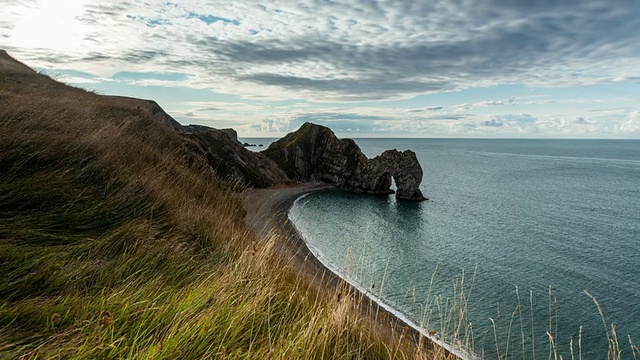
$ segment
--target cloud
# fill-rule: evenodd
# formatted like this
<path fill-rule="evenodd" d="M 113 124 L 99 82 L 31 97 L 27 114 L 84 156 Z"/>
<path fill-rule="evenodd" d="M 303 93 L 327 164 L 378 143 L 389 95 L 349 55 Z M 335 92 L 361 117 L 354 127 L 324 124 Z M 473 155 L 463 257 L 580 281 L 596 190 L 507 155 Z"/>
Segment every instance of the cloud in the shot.
<path fill-rule="evenodd" d="M 433 106 L 431 107 L 427 107 L 423 108 L 415 109 L 408 110 L 408 112 L 413 113 L 421 113 L 427 111 L 438 111 L 443 109 L 445 107 L 441 106 Z"/>
<path fill-rule="evenodd" d="M 527 132 L 538 132 L 538 127 L 536 123 L 538 119 L 528 114 L 501 114 L 499 115 L 490 115 L 490 119 L 479 123 L 480 127 L 493 128 L 503 128 L 507 131 L 518 133 Z"/>
<path fill-rule="evenodd" d="M 305 110 L 282 112 L 266 116 L 262 120 L 240 128 L 239 133 L 256 133 L 278 135 L 295 130 L 305 122 L 311 122 L 329 127 L 341 136 L 354 136 L 353 134 L 360 136 L 389 136 L 383 134 L 391 134 L 407 136 L 414 136 L 426 133 L 445 135 L 450 133 L 451 126 L 455 126 L 465 120 L 465 115 L 447 114 L 429 114 L 419 113 L 409 116 L 404 112 L 394 108 L 380 109 L 382 108 L 329 108 L 324 111 L 309 111 Z"/>
<path fill-rule="evenodd" d="M 60 5 L 43 7 L 13 4 L 0 14 L 0 32 L 6 37 L 5 46 L 20 58 L 32 64 L 94 70 L 104 78 L 120 71 L 194 74 L 189 86 L 250 97 L 266 96 L 276 99 L 304 98 L 319 101 L 356 101 L 405 98 L 426 93 L 517 83 L 532 86 L 574 86 L 613 82 L 638 77 L 632 71 L 640 56 L 640 35 L 636 19 L 640 17 L 640 8 L 629 2 L 606 3 L 599 0 L 587 0 L 576 3 L 549 1 L 526 2 L 521 0 L 506 3 L 490 0 L 479 3 L 470 0 L 417 2 L 413 1 L 381 2 L 360 1 L 340 3 L 311 0 L 279 3 L 220 1 L 213 6 L 202 0 L 174 3 L 161 0 L 149 0 L 144 7 L 126 1 L 114 0 L 97 3 L 79 0 L 70 9 Z M 511 105 L 515 100 L 488 100 L 486 106 Z"/>
<path fill-rule="evenodd" d="M 640 133 L 640 111 L 637 110 L 630 113 L 625 121 L 615 128 L 626 135 L 634 135 L 632 134 L 639 135 Z"/>
<path fill-rule="evenodd" d="M 223 17 L 213 16 L 215 15 L 198 14 L 194 12 L 190 12 L 187 17 L 191 19 L 192 18 L 198 19 L 199 20 L 207 24 L 208 25 L 213 24 L 217 22 L 229 23 L 235 25 L 240 25 L 240 22 L 238 20 L 228 19 Z"/>
<path fill-rule="evenodd" d="M 455 112 L 460 113 L 465 112 L 469 110 L 473 107 L 473 104 L 460 104 L 452 106 Z"/>
<path fill-rule="evenodd" d="M 325 124 L 339 131 L 414 136 L 494 135 L 498 136 L 613 135 L 622 137 L 637 133 L 637 65 L 640 55 L 639 7 L 628 2 L 587 0 L 576 3 L 554 1 L 440 0 L 425 2 L 402 0 L 390 2 L 359 0 L 344 2 L 301 0 L 295 2 L 187 1 L 146 0 L 143 5 L 122 0 L 56 2 L 44 0 L 5 1 L 0 16 L 0 38 L 5 49 L 28 65 L 46 69 L 63 81 L 90 86 L 103 92 L 137 96 L 144 93 L 158 98 L 177 119 L 211 125 L 234 126 L 282 134 L 309 120 Z"/>
<path fill-rule="evenodd" d="M 510 98 L 503 100 L 492 100 L 484 101 L 477 103 L 474 104 L 474 106 L 496 106 L 515 105 L 515 97 L 510 97 Z"/>
<path fill-rule="evenodd" d="M 597 109 L 587 110 L 590 112 L 612 112 L 617 113 L 624 112 L 630 110 L 634 110 L 634 108 L 612 108 L 608 109 Z M 611 99 L 608 100 L 611 101 Z"/>
<path fill-rule="evenodd" d="M 480 101 L 472 103 L 468 103 L 453 105 L 454 110 L 458 112 L 463 112 L 469 110 L 473 108 L 481 107 L 504 106 L 508 105 L 513 106 L 517 105 L 515 104 L 516 97 L 512 97 L 502 100 L 488 100 Z"/>
<path fill-rule="evenodd" d="M 266 132 L 288 132 L 293 131 L 306 122 L 310 122 L 329 127 L 336 132 L 349 132 L 353 131 L 364 132 L 369 132 L 373 130 L 375 121 L 387 119 L 385 117 L 370 115 L 347 114 L 341 113 L 301 113 L 299 114 L 290 114 L 287 116 L 271 116 L 264 119 L 259 123 L 251 126 L 252 130 L 260 130 Z"/>
<path fill-rule="evenodd" d="M 490 106 L 494 106 L 498 105 L 502 106 L 505 105 L 503 101 L 484 101 L 480 103 L 479 104 L 479 105 Z"/>
<path fill-rule="evenodd" d="M 508 122 L 522 124 L 531 124 L 536 122 L 537 120 L 536 118 L 529 114 L 505 114 L 503 115 L 495 115 L 495 118 L 503 121 Z"/>
<path fill-rule="evenodd" d="M 496 119 L 492 119 L 490 120 L 484 121 L 480 123 L 481 126 L 492 127 L 500 127 L 504 126 L 504 122 L 502 120 Z"/>
<path fill-rule="evenodd" d="M 431 120 L 429 121 L 438 120 L 461 120 L 465 119 L 469 116 L 467 115 L 453 114 L 444 114 L 440 115 L 436 115 L 424 116 L 417 119 L 418 120 Z"/>
<path fill-rule="evenodd" d="M 585 125 L 589 125 L 594 124 L 585 118 L 581 117 L 577 117 L 573 122 L 574 124 Z"/>

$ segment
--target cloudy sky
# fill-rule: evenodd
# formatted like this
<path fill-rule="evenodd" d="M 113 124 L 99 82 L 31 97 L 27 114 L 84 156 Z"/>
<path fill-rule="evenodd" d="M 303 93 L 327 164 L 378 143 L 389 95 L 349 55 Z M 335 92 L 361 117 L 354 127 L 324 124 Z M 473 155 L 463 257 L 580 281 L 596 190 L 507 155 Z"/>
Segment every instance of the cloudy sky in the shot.
<path fill-rule="evenodd" d="M 355 137 L 532 137 L 640 138 L 640 3 L 636 0 L 439 0 L 425 1 L 405 0 L 383 1 L 370 0 L 226 1 L 182 1 L 0 0 L 0 46 L 18 59 L 65 82 L 105 93 L 154 99 L 181 123 L 236 128 L 244 136 L 280 136 L 309 121 L 329 126 L 340 135 Z"/>

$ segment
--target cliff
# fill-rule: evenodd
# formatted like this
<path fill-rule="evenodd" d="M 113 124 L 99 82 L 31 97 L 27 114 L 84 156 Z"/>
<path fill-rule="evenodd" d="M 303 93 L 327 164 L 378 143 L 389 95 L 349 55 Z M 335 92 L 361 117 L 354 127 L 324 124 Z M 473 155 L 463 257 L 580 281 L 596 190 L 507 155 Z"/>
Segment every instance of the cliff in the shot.
<path fill-rule="evenodd" d="M 419 188 L 423 175 L 422 169 L 414 152 L 409 150 L 402 152 L 395 150 L 389 150 L 372 159 L 368 159 L 352 139 L 340 139 L 327 127 L 309 123 L 305 123 L 300 129 L 271 144 L 267 149 L 259 153 L 248 150 L 238 141 L 236 132 L 232 129 L 215 129 L 202 126 L 181 126 L 178 130 L 185 138 L 189 139 L 193 151 L 204 156 L 212 168 L 219 174 L 252 187 L 264 188 L 279 184 L 287 184 L 303 182 L 320 182 L 332 184 L 341 189 L 355 193 L 386 194 L 394 193 L 391 187 L 392 177 L 397 185 L 396 198 L 403 200 L 426 200 Z M 166 115 L 156 117 L 169 126 L 175 129 L 175 122 L 167 120 Z"/>
<path fill-rule="evenodd" d="M 190 140 L 191 149 L 205 158 L 215 172 L 226 178 L 242 183 L 247 186 L 253 187 L 266 188 L 278 183 L 286 184 L 291 182 L 288 176 L 274 163 L 263 155 L 246 149 L 237 139 L 230 135 L 228 130 L 221 130 L 210 128 L 206 131 L 190 132 L 185 132 L 181 135 Z"/>
<path fill-rule="evenodd" d="M 396 198 L 404 200 L 414 200 L 421 201 L 426 199 L 421 192 L 419 188 L 423 175 L 422 169 L 414 152 L 409 150 L 402 152 L 395 150 L 389 150 L 372 159 L 368 159 L 352 139 L 338 139 L 329 128 L 309 123 L 305 123 L 300 129 L 273 143 L 262 153 L 280 167 L 291 180 L 298 181 L 317 181 L 333 184 L 344 190 L 359 193 L 382 194 L 389 194 L 394 192 L 390 189 L 392 177 L 395 181 L 397 186 Z"/>

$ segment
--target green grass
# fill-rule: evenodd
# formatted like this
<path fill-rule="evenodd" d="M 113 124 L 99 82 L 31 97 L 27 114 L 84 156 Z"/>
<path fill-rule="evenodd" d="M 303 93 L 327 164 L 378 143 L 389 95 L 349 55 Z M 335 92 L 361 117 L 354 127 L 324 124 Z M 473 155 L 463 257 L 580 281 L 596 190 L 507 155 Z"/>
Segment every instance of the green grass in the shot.
<path fill-rule="evenodd" d="M 386 339 L 356 308 L 356 299 L 344 289 L 321 291 L 302 279 L 272 248 L 276 239 L 257 239 L 244 225 L 240 186 L 217 176 L 202 157 L 192 151 L 191 141 L 158 122 L 150 102 L 101 96 L 60 84 L 44 76 L 0 68 L 0 266 L 0 358 L 63 359 L 194 359 L 209 358 L 294 359 L 298 358 L 353 359 L 432 358 L 408 345 L 402 336 Z"/>

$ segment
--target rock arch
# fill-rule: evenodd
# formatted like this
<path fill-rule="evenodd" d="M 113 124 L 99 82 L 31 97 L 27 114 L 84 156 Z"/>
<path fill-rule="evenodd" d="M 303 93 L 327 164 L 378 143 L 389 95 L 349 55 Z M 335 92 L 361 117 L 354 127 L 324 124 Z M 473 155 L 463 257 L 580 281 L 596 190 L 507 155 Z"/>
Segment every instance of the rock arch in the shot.
<path fill-rule="evenodd" d="M 355 142 L 350 139 L 338 139 L 329 128 L 309 123 L 305 123 L 300 129 L 271 144 L 262 154 L 277 164 L 287 175 L 292 181 L 318 181 L 334 184 L 339 188 L 356 193 L 387 194 L 393 193 L 390 187 L 392 176 L 397 186 L 396 198 L 404 200 L 426 200 L 419 188 L 423 176 L 422 169 L 414 152 L 410 150 L 403 151 L 393 150 L 388 150 L 373 159 L 368 159 L 361 151 Z"/>
<path fill-rule="evenodd" d="M 367 192 L 377 194 L 385 194 L 394 193 L 391 189 L 391 179 L 395 180 L 396 188 L 396 198 L 406 200 L 426 200 L 419 188 L 422 181 L 423 173 L 414 151 L 408 150 L 402 152 L 394 149 L 385 151 L 380 155 L 372 159 L 368 159 L 361 164 L 362 170 L 356 172 L 354 177 L 347 182 L 345 188 L 352 191 L 361 192 Z"/>

